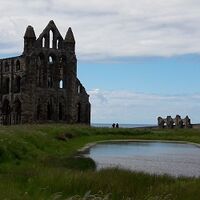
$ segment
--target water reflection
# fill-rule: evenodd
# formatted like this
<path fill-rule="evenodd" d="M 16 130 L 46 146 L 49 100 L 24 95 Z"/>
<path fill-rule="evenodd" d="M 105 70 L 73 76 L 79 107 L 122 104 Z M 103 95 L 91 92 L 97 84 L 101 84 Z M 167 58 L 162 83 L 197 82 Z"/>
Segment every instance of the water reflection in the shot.
<path fill-rule="evenodd" d="M 199 177 L 200 175 L 200 148 L 194 145 L 188 144 L 171 143 L 151 142 L 123 142 L 119 143 L 109 143 L 99 144 L 91 148 L 89 152 L 86 156 L 90 157 L 95 161 L 97 165 L 97 169 L 105 168 L 110 167 L 118 167 L 128 169 L 135 171 L 142 171 L 153 174 L 166 174 L 174 176 Z"/>

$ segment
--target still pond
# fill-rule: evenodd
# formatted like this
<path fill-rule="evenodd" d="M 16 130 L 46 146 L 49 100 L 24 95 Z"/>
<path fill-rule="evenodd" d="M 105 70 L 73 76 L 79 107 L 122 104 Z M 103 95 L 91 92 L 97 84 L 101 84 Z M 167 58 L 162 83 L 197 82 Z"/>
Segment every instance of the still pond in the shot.
<path fill-rule="evenodd" d="M 200 177 L 200 149 L 198 146 L 191 144 L 176 143 L 162 142 L 113 142 L 109 143 L 100 143 L 90 148 L 88 153 L 85 154 L 85 156 L 92 158 L 95 162 L 97 166 L 97 170 L 104 168 L 116 167 L 126 169 L 153 174 L 166 174 L 178 177 L 178 176 L 193 177 Z"/>

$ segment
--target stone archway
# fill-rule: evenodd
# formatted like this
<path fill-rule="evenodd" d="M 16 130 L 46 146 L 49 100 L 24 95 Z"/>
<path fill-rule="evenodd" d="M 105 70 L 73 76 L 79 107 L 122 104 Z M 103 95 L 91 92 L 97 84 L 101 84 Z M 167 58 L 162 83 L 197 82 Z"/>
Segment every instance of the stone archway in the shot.
<path fill-rule="evenodd" d="M 47 101 L 47 120 L 53 120 L 53 103 L 52 99 L 49 99 L 48 103 Z"/>
<path fill-rule="evenodd" d="M 11 111 L 10 104 L 9 100 L 5 99 L 3 102 L 2 109 L 2 121 L 3 125 L 10 125 L 11 123 L 11 116 L 10 115 Z"/>

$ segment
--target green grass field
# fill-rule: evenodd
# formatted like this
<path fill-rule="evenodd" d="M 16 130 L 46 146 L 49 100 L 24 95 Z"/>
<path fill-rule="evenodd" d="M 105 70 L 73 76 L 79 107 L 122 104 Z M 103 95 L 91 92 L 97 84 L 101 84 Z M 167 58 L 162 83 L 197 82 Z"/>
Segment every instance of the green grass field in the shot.
<path fill-rule="evenodd" d="M 138 129 L 124 129 L 94 128 L 83 126 L 69 126 L 62 124 L 53 124 L 49 125 L 29 125 L 5 127 L 0 127 L 0 199 L 27 200 L 32 199 L 39 200 L 47 200 L 92 199 L 140 200 L 168 200 L 172 199 L 183 200 L 200 200 L 200 179 L 190 178 L 174 178 L 166 176 L 146 175 L 148 174 L 130 172 L 125 170 L 113 169 L 102 170 L 97 172 L 95 170 L 95 163 L 91 160 L 77 157 L 77 150 L 91 142 L 104 140 L 123 139 L 167 140 L 179 140 L 200 143 L 200 129 L 164 130 Z M 58 139 L 64 133 L 74 136 L 66 141 Z"/>

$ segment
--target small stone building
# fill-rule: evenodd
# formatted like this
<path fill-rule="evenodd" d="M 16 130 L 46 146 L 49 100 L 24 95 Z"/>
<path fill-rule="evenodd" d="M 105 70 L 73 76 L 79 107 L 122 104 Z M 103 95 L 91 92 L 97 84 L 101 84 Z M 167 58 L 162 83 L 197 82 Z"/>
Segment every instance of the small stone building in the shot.
<path fill-rule="evenodd" d="M 24 37 L 24 50 L 22 56 L 0 59 L 0 124 L 4 125 L 8 125 L 26 123 L 66 122 L 67 123 L 79 123 L 90 124 L 90 109 L 89 96 L 86 92 L 85 89 L 77 77 L 77 61 L 75 53 L 75 40 L 71 28 L 69 28 L 64 39 L 61 35 L 54 22 L 51 20 L 37 39 L 32 25 L 27 27 Z"/>

